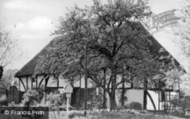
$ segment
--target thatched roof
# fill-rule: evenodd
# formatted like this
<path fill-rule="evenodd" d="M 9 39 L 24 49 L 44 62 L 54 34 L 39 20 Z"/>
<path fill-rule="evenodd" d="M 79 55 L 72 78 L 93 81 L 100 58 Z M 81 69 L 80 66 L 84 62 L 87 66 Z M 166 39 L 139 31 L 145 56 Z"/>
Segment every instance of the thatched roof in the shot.
<path fill-rule="evenodd" d="M 31 60 L 18 71 L 15 75 L 15 77 L 23 77 L 30 76 L 34 74 L 35 68 L 37 64 L 37 62 L 40 57 L 41 56 L 46 54 L 49 52 L 46 49 L 50 47 L 52 47 L 52 46 L 55 41 L 60 39 L 62 37 L 57 37 L 55 38 L 45 47 Z M 150 48 L 151 51 L 158 56 L 162 55 L 163 56 L 168 56 L 170 53 L 162 47 L 155 38 L 151 35 L 149 36 L 152 42 L 152 46 Z M 164 49 L 164 52 L 160 52 L 161 47 L 163 49 Z M 179 64 L 176 60 L 174 61 L 178 64 Z M 147 31 L 147 30 L 141 25 L 144 29 L 145 30 Z M 146 33 L 149 34 L 148 32 Z"/>
<path fill-rule="evenodd" d="M 15 77 L 23 77 L 30 76 L 34 74 L 35 68 L 37 64 L 38 59 L 42 56 L 47 54 L 48 53 L 47 50 L 49 47 L 52 47 L 55 41 L 61 39 L 61 37 L 58 37 L 54 38 L 54 39 L 50 41 L 50 43 L 43 48 L 36 56 L 33 57 L 35 58 L 33 58 L 19 70 L 15 75 Z"/>

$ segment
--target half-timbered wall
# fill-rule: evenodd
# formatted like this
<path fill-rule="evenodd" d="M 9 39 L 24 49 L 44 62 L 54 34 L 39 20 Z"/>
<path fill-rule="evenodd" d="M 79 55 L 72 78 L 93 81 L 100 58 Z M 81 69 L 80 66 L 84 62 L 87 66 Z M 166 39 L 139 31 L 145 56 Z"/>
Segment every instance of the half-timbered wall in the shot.
<path fill-rule="evenodd" d="M 20 82 L 23 82 L 21 83 L 20 84 L 20 89 L 18 90 L 22 91 L 25 91 L 26 89 L 25 90 L 26 86 L 27 81 L 26 83 L 27 78 L 26 77 L 22 77 L 21 79 L 20 77 Z"/>
<path fill-rule="evenodd" d="M 35 79 L 31 77 L 23 77 L 19 79 L 24 83 L 20 83 L 20 89 L 21 91 L 25 91 L 25 90 L 33 88 L 33 89 L 38 88 L 45 89 L 45 82 L 48 81 L 46 86 L 46 90 L 48 88 L 55 88 L 57 91 L 57 89 L 62 93 L 64 93 L 64 88 L 70 83 L 69 80 L 64 78 L 60 75 L 59 74 L 58 80 L 54 75 L 46 76 L 40 75 L 42 76 L 37 76 L 36 79 Z M 125 82 L 123 86 L 123 84 L 120 84 L 116 90 L 116 102 L 118 106 L 128 105 L 129 104 L 133 102 L 139 102 L 143 107 L 144 93 L 144 92 L 143 88 L 139 89 L 134 89 L 138 83 L 133 82 L 133 84 L 129 83 Z M 147 94 L 147 102 L 146 109 L 149 110 L 164 110 L 164 103 L 171 100 L 174 96 L 178 95 L 178 93 L 174 92 L 164 92 L 165 96 L 165 100 L 163 100 L 162 93 L 161 91 L 153 90 L 148 90 L 148 92 L 150 95 L 149 97 Z M 79 89 L 84 89 L 85 80 L 83 76 L 81 79 L 79 78 L 73 82 L 72 83 L 73 87 Z M 96 87 L 92 80 L 88 79 L 88 89 L 91 89 Z M 124 104 L 122 104 L 121 100 L 122 96 L 122 92 L 124 89 Z M 107 100 L 106 104 L 108 108 L 109 106 L 109 97 L 107 93 L 106 96 Z M 117 81 L 120 82 L 121 80 L 121 76 L 120 78 L 119 76 Z M 97 95 L 100 90 L 97 90 L 96 93 Z M 152 101 L 150 98 L 151 95 Z M 140 88 L 139 85 L 138 88 Z M 25 86 L 22 85 L 24 84 Z"/>
<path fill-rule="evenodd" d="M 128 89 L 125 94 L 125 95 L 127 99 L 126 100 L 125 105 L 129 104 L 133 102 L 139 102 L 143 107 L 143 101 L 144 91 L 141 89 L 142 90 L 138 89 Z"/>
<path fill-rule="evenodd" d="M 151 96 L 153 100 L 156 107 L 156 110 L 159 110 L 159 105 L 158 107 L 159 103 L 159 95 L 160 91 L 154 91 L 148 90 L 148 92 Z M 147 96 L 147 110 L 154 110 L 154 107 L 152 103 L 150 98 Z"/>
<path fill-rule="evenodd" d="M 45 84 L 45 80 L 43 80 L 45 76 L 43 75 L 38 76 L 36 77 L 37 83 L 37 88 L 39 88 L 44 89 L 45 87 L 44 88 Z"/>

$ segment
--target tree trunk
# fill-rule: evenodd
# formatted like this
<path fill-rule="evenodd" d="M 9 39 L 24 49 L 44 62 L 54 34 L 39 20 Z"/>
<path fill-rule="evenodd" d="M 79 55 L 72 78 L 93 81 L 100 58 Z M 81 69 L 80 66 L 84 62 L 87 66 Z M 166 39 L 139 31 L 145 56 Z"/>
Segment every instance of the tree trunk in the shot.
<path fill-rule="evenodd" d="M 2 78 L 3 74 L 3 70 L 4 70 L 2 65 L 1 67 L 0 65 L 0 80 Z"/>
<path fill-rule="evenodd" d="M 144 100 L 143 109 L 146 110 L 147 104 L 147 90 L 144 90 Z"/>
<path fill-rule="evenodd" d="M 117 79 L 116 75 L 117 76 L 116 72 L 116 68 L 117 67 L 113 66 L 112 73 L 112 83 L 110 95 L 110 109 L 112 110 L 116 109 L 117 106 L 115 98 L 115 92 L 116 88 L 115 90 L 116 82 L 116 77 Z"/>
<path fill-rule="evenodd" d="M 122 99 L 121 97 L 122 106 L 124 106 L 125 100 L 124 102 L 125 90 L 125 82 L 123 82 L 122 85 Z"/>
<path fill-rule="evenodd" d="M 147 105 L 147 90 L 148 86 L 147 88 L 148 84 L 148 83 L 147 79 L 144 79 L 144 100 L 143 109 L 147 110 L 146 109 Z"/>
<path fill-rule="evenodd" d="M 110 100 L 110 110 L 112 110 L 116 109 L 117 106 L 115 98 L 115 91 L 109 94 Z"/>
<path fill-rule="evenodd" d="M 105 91 L 106 87 L 106 70 L 104 68 L 104 83 L 103 96 L 103 108 L 106 108 L 106 89 Z"/>

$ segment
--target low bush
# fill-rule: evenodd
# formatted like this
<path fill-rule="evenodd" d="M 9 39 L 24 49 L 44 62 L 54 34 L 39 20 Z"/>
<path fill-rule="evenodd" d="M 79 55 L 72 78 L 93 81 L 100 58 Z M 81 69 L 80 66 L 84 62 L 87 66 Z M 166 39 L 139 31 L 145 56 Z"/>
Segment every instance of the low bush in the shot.
<path fill-rule="evenodd" d="M 23 96 L 23 101 L 22 99 L 21 105 L 25 107 L 35 106 L 40 103 L 40 99 L 38 91 L 34 90 L 29 90 L 25 92 Z"/>
<path fill-rule="evenodd" d="M 58 111 L 62 110 L 66 110 L 66 99 L 62 94 L 58 93 L 51 93 L 47 96 L 47 100 L 49 103 L 50 110 L 53 111 L 57 110 Z"/>
<path fill-rule="evenodd" d="M 128 107 L 129 107 L 129 109 L 142 110 L 142 105 L 138 102 L 131 102 Z"/>
<path fill-rule="evenodd" d="M 84 114 L 84 112 L 80 111 L 82 112 L 79 111 L 77 112 L 73 112 L 68 115 L 68 118 L 71 119 L 78 118 L 76 119 L 80 118 L 85 117 Z"/>
<path fill-rule="evenodd" d="M 183 111 L 188 108 L 190 108 L 190 96 L 184 96 L 184 97 L 180 99 L 180 100 L 176 98 L 171 101 L 171 102 L 174 107 L 175 108 L 180 107 Z"/>
<path fill-rule="evenodd" d="M 172 115 L 181 117 L 182 115 L 182 118 L 185 114 L 190 112 L 190 96 L 186 96 L 184 95 L 179 98 L 181 99 L 175 98 L 171 101 L 171 108 L 168 109 L 167 112 Z"/>
<path fill-rule="evenodd" d="M 103 110 L 105 111 L 92 111 L 88 112 L 86 116 L 84 116 L 84 112 L 73 112 L 69 115 L 69 119 L 179 119 L 181 118 L 171 117 L 173 116 L 161 115 L 155 115 L 151 113 L 146 114 L 136 113 L 131 113 L 134 111 L 130 110 L 126 110 L 114 111 L 107 111 Z"/>
<path fill-rule="evenodd" d="M 8 104 L 6 95 L 1 95 L 0 98 L 0 106 L 6 106 Z"/>

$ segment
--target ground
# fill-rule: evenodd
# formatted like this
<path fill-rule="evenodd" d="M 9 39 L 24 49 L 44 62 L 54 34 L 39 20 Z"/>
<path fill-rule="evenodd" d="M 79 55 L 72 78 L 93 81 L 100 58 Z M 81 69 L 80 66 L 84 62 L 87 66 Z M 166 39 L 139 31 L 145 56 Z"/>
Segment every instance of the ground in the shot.
<path fill-rule="evenodd" d="M 184 119 L 182 118 L 172 116 L 164 115 L 156 115 L 151 113 L 141 114 L 143 113 L 138 113 L 135 111 L 125 111 L 127 110 L 123 111 L 124 110 L 120 111 L 111 111 L 113 112 L 105 111 L 89 111 L 87 112 L 87 116 L 82 115 L 85 113 L 82 111 L 73 111 L 69 112 L 68 117 L 66 111 L 60 111 L 59 115 L 58 112 L 50 112 L 49 115 L 49 119 L 68 119 L 66 118 L 71 119 Z"/>

